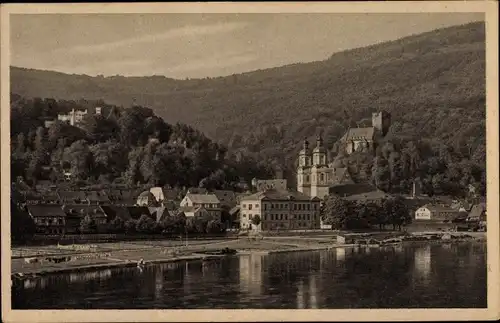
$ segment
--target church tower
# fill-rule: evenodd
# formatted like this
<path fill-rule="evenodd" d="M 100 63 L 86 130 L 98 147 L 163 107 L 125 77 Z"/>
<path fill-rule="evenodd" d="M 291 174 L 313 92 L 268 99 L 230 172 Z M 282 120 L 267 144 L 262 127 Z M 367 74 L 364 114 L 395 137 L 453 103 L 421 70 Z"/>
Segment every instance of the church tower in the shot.
<path fill-rule="evenodd" d="M 329 170 L 327 156 L 327 151 L 324 145 L 321 135 L 317 139 L 316 147 L 313 151 L 313 164 L 311 170 L 311 196 L 316 197 L 323 198 L 329 194 Z"/>
<path fill-rule="evenodd" d="M 299 156 L 297 174 L 297 191 L 298 191 L 309 196 L 311 193 L 311 175 L 312 157 L 309 148 L 309 143 L 306 138 L 303 143 L 303 149 L 299 152 Z"/>

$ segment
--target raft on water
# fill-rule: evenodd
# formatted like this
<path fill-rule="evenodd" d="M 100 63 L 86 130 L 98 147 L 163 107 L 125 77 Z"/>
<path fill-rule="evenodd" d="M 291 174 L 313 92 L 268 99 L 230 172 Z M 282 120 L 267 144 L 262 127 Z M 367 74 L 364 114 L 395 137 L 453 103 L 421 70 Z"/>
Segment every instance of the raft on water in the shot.
<path fill-rule="evenodd" d="M 237 250 L 229 248 L 225 248 L 223 249 L 212 251 L 208 251 L 196 252 L 200 254 L 215 255 L 235 255 L 237 252 Z"/>

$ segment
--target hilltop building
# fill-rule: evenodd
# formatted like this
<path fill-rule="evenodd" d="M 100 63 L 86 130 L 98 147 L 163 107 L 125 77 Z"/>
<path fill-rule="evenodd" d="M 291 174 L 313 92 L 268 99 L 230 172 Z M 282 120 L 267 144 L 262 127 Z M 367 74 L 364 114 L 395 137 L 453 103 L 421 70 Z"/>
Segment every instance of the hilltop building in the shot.
<path fill-rule="evenodd" d="M 67 114 L 59 114 L 58 116 L 58 120 L 64 122 L 68 122 L 70 125 L 75 126 L 83 121 L 83 119 L 88 113 L 87 109 L 83 110 L 77 110 L 73 109 Z"/>
<path fill-rule="evenodd" d="M 349 128 L 340 140 L 347 154 L 350 154 L 356 151 L 374 151 L 379 140 L 383 138 L 387 133 L 391 124 L 391 115 L 385 111 L 377 112 L 372 114 L 372 127 L 353 128 Z"/>
<path fill-rule="evenodd" d="M 312 152 L 309 149 L 309 143 L 306 139 L 303 144 L 303 148 L 299 153 L 299 158 L 297 174 L 297 191 L 298 191 L 308 196 L 323 198 L 329 194 L 329 188 L 334 185 L 353 183 L 352 179 L 347 169 L 348 168 L 335 168 L 333 164 L 328 162 L 328 155 L 321 136 L 318 136 L 316 146 Z"/>

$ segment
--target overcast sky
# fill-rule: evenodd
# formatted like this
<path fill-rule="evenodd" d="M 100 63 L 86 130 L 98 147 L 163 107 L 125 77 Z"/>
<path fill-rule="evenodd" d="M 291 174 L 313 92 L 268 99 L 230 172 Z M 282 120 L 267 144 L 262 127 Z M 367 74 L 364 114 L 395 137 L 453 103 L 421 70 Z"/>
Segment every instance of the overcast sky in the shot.
<path fill-rule="evenodd" d="M 119 74 L 129 76 L 162 75 L 175 78 L 192 78 L 220 76 L 295 63 L 323 60 L 335 52 L 399 38 L 443 27 L 484 20 L 484 14 L 458 13 L 439 13 L 435 14 L 87 14 L 11 15 L 11 65 L 23 67 L 92 75 L 102 74 L 106 76 Z"/>

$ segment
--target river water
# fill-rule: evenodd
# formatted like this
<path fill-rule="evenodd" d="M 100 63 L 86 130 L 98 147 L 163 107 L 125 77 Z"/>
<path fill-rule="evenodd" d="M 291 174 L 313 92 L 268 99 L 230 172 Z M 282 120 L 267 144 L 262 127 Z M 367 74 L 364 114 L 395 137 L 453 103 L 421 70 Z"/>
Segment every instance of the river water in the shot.
<path fill-rule="evenodd" d="M 484 243 L 469 242 L 456 244 L 395 246 L 375 249 L 361 248 L 342 248 L 326 251 L 284 253 L 280 254 L 232 256 L 208 261 L 193 261 L 146 266 L 142 271 L 135 267 L 75 273 L 56 274 L 13 284 L 12 293 L 12 308 L 17 309 L 184 309 L 245 308 L 292 309 L 395 308 L 487 308 L 486 295 L 486 247 Z"/>

